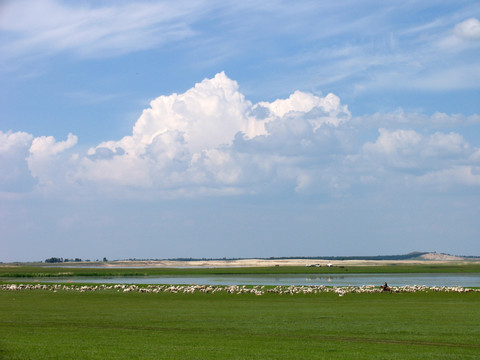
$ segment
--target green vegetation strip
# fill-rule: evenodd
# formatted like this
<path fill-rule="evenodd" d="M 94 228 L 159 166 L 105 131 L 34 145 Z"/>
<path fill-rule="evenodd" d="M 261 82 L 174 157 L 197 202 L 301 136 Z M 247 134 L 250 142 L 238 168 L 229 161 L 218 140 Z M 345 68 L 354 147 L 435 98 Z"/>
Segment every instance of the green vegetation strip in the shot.
<path fill-rule="evenodd" d="M 0 278 L 27 278 L 56 277 L 90 277 L 141 276 L 176 275 L 224 275 L 277 274 L 347 274 L 362 273 L 366 274 L 381 273 L 480 273 L 480 263 L 473 264 L 440 264 L 400 265 L 359 266 L 309 267 L 299 267 L 287 266 L 235 268 L 154 268 L 102 268 L 82 267 L 76 268 L 36 266 L 4 266 L 0 267 Z"/>
<path fill-rule="evenodd" d="M 8 360 L 19 359 L 225 359 L 477 359 L 480 352 L 480 293 L 425 292 L 407 293 L 350 293 L 341 297 L 333 293 L 287 295 L 267 294 L 260 296 L 249 294 L 232 295 L 224 292 L 187 294 L 126 292 L 106 289 L 82 293 L 77 291 L 0 291 L 0 358 Z"/>

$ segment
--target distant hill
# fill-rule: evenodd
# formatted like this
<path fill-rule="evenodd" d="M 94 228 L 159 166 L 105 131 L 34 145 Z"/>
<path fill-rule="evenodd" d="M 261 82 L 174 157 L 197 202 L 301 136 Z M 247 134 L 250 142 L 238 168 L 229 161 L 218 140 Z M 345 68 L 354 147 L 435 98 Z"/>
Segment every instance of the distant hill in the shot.
<path fill-rule="evenodd" d="M 461 256 L 457 256 L 448 254 L 440 253 L 432 252 L 434 253 L 426 253 L 421 255 L 420 257 L 425 260 L 465 260 L 469 258 L 479 258 L 477 257 L 470 256 L 470 257 Z"/>

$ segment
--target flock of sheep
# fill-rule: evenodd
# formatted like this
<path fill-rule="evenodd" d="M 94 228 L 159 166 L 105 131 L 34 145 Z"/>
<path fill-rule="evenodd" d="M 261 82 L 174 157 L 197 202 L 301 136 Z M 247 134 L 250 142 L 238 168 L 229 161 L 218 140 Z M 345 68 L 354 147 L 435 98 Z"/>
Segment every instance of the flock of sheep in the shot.
<path fill-rule="evenodd" d="M 77 285 L 71 284 L 67 285 L 57 284 L 1 284 L 0 290 L 9 291 L 34 290 L 59 291 L 77 291 L 81 292 L 107 290 L 113 290 L 118 292 L 173 293 L 208 293 L 225 292 L 231 294 L 242 294 L 246 293 L 260 296 L 268 293 L 293 295 L 300 294 L 334 293 L 340 296 L 350 293 L 378 293 L 383 292 L 381 288 L 373 285 L 359 286 L 328 287 L 323 285 L 317 286 L 279 286 L 273 287 L 257 286 L 251 287 L 236 285 L 229 286 L 195 285 L 152 285 L 142 286 L 126 284 L 106 285 Z M 431 287 L 415 285 L 411 286 L 407 285 L 399 287 L 391 287 L 390 292 L 396 293 L 415 292 L 421 291 L 466 293 L 469 292 L 480 292 L 480 289 L 476 289 L 460 287 L 439 287 L 435 286 Z"/>

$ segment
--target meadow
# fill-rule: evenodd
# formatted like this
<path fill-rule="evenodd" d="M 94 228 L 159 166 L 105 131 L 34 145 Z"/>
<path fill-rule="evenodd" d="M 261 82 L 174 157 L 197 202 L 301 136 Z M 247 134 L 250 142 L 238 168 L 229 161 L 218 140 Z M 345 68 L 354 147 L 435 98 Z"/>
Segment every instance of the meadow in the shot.
<path fill-rule="evenodd" d="M 252 294 L 202 293 L 188 294 L 124 292 L 101 290 L 96 292 L 25 290 L 21 291 L 0 291 L 0 359 L 10 359 L 248 359 L 478 359 L 480 355 L 480 292 L 462 293 L 439 292 L 348 294 L 342 297 L 332 293 L 287 295 L 269 294 L 258 296 Z"/>
<path fill-rule="evenodd" d="M 340 296 L 332 292 L 293 295 L 268 293 L 258 296 L 251 294 L 160 292 L 156 293 L 126 292 L 110 288 L 87 292 L 64 290 L 64 285 L 48 290 L 0 290 L 0 359 L 63 359 L 343 359 L 480 359 L 480 292 L 459 293 L 453 292 L 350 293 Z M 39 284 L 42 278 L 79 277 L 238 274 L 420 273 L 479 273 L 479 263 L 459 264 L 444 264 L 426 263 L 419 265 L 398 264 L 393 265 L 325 267 L 317 268 L 282 266 L 247 268 L 71 268 L 63 266 L 49 267 L 31 264 L 18 266 L 8 264 L 0 267 L 0 284 L 27 282 Z"/>
<path fill-rule="evenodd" d="M 480 273 L 480 262 L 450 264 L 428 263 L 411 265 L 391 262 L 391 264 L 380 265 L 352 266 L 316 267 L 294 266 L 245 267 L 185 268 L 151 267 L 142 268 L 126 267 L 70 267 L 59 265 L 55 266 L 33 265 L 4 265 L 0 267 L 0 279 L 5 278 L 79 277 L 110 277 L 176 275 L 221 275 L 276 274 L 354 274 L 361 273 L 365 274 L 380 273 L 465 273 Z"/>

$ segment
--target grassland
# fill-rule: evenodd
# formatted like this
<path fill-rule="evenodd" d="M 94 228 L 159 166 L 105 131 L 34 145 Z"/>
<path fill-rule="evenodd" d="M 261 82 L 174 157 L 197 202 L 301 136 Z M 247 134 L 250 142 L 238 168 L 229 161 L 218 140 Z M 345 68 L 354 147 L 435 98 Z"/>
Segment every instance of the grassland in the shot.
<path fill-rule="evenodd" d="M 0 291 L 0 359 L 18 359 L 222 359 L 478 359 L 480 355 L 480 293 L 448 293 L 348 294 L 343 298 L 331 293 L 295 295 L 268 294 L 260 297 L 251 294 L 233 295 L 222 293 L 208 294 L 126 293 L 109 290 L 85 293 L 61 291 Z"/>
<path fill-rule="evenodd" d="M 463 293 L 429 292 L 382 294 L 347 294 L 341 297 L 332 293 L 287 295 L 267 294 L 260 296 L 249 294 L 233 295 L 222 292 L 207 294 L 117 292 L 113 290 L 103 290 L 94 292 L 25 290 L 13 291 L 0 291 L 0 359 L 10 360 L 17 359 L 214 359 L 479 359 L 480 353 L 480 292 Z M 419 265 L 399 264 L 393 265 L 326 267 L 316 268 L 284 266 L 241 268 L 82 268 L 4 265 L 0 267 L 0 282 L 29 282 L 34 278 L 179 275 L 242 274 L 318 274 L 351 273 L 480 273 L 480 264 L 439 264 L 427 262 Z"/>
<path fill-rule="evenodd" d="M 167 268 L 163 267 L 145 268 L 126 268 L 104 267 L 100 268 L 88 267 L 71 268 L 63 266 L 53 267 L 25 265 L 19 266 L 7 265 L 0 267 L 0 278 L 30 278 L 53 277 L 85 277 L 144 276 L 167 275 L 218 275 L 237 274 L 241 275 L 256 274 L 311 274 L 374 273 L 480 273 L 480 262 L 463 264 L 454 263 L 448 264 L 426 263 L 413 265 L 405 264 L 390 264 L 370 266 L 345 266 L 323 267 L 287 266 L 253 267 L 193 268 Z"/>

